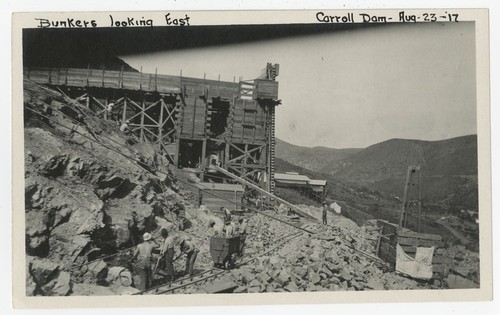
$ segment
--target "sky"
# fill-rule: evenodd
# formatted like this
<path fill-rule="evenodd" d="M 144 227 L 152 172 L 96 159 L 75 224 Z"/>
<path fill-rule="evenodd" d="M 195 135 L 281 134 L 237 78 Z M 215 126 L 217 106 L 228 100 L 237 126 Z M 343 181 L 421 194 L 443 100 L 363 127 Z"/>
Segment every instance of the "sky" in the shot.
<path fill-rule="evenodd" d="M 310 147 L 319 146 L 335 148 L 362 148 L 393 138 L 429 140 L 440 140 L 476 133 L 475 29 L 473 23 L 431 23 L 427 24 L 398 24 L 271 39 L 221 45 L 205 46 L 188 49 L 178 49 L 119 56 L 130 65 L 145 72 L 165 74 L 202 77 L 232 81 L 241 77 L 246 80 L 258 77 L 268 61 L 280 64 L 279 83 L 279 98 L 283 101 L 276 111 L 276 137 L 293 144 Z"/>

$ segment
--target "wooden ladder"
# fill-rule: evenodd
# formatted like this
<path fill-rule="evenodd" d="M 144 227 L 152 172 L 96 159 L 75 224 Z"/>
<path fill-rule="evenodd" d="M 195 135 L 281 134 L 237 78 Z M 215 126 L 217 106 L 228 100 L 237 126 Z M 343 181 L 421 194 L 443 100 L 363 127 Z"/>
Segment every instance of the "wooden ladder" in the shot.
<path fill-rule="evenodd" d="M 269 134 L 269 169 L 270 193 L 274 195 L 275 189 L 275 181 L 274 177 L 275 171 L 275 108 L 272 104 L 270 107 L 269 105 L 269 110 L 268 114 L 269 118 L 268 130 Z"/>

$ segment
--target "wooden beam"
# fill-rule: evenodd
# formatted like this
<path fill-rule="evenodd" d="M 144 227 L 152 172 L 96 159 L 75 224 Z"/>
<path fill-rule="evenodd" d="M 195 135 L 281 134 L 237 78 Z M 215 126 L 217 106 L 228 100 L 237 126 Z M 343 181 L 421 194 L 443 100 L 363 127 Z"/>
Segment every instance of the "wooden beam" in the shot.
<path fill-rule="evenodd" d="M 201 169 L 204 169 L 205 167 L 206 151 L 207 141 L 205 138 L 202 143 L 202 150 L 201 161 L 200 166 L 201 164 Z M 200 176 L 202 182 L 204 179 L 204 172 L 202 172 Z"/>
<path fill-rule="evenodd" d="M 161 100 L 158 101 L 154 103 L 149 106 L 143 111 L 141 106 L 137 104 L 137 103 L 130 99 L 129 98 L 130 103 L 142 111 L 129 118 L 130 119 L 132 119 L 143 113 L 146 116 L 155 123 L 158 124 L 158 121 L 147 114 L 146 115 L 146 111 L 154 106 L 157 106 L 158 104 Z"/>
<path fill-rule="evenodd" d="M 285 200 L 274 195 L 259 187 L 255 184 L 239 177 L 224 169 L 216 165 L 212 165 L 212 167 L 217 170 L 223 174 L 232 178 L 240 183 L 256 190 L 262 194 L 266 196 L 282 203 L 291 208 L 296 212 L 304 216 L 314 220 L 318 222 L 318 219 L 311 215 L 303 211 L 296 206 Z"/>
<path fill-rule="evenodd" d="M 139 89 L 142 90 L 142 65 L 140 68 L 140 76 Z"/>
<path fill-rule="evenodd" d="M 174 158 L 174 165 L 177 167 L 179 167 L 179 154 L 180 144 L 180 140 L 178 137 L 176 140 L 176 148 Z"/>
<path fill-rule="evenodd" d="M 101 103 L 98 99 L 92 96 L 93 100 L 104 109 L 106 109 L 106 106 Z"/>
<path fill-rule="evenodd" d="M 164 106 L 163 108 L 164 103 L 163 99 L 164 98 L 160 99 L 160 115 L 158 125 L 158 143 L 161 144 L 163 124 L 163 114 Z"/>
<path fill-rule="evenodd" d="M 145 129 L 144 122 L 144 116 L 145 115 L 141 114 L 141 124 L 140 137 L 139 137 L 141 141 L 144 139 L 144 127 Z M 145 111 L 145 105 L 144 94 L 141 100 L 142 109 L 141 113 L 144 113 Z"/>
<path fill-rule="evenodd" d="M 127 103 L 126 99 L 123 99 L 123 106 L 122 119 L 122 123 L 124 123 L 127 119 Z"/>
<path fill-rule="evenodd" d="M 194 104 L 193 113 L 192 130 L 192 136 L 194 136 L 195 126 L 196 116 L 196 112 L 197 98 L 194 98 Z"/>
<path fill-rule="evenodd" d="M 169 110 L 165 102 L 162 102 L 162 107 L 163 105 L 168 115 L 166 119 L 163 121 L 162 126 L 162 127 L 170 120 L 175 125 L 174 115 L 175 113 L 175 107 L 171 110 Z"/>

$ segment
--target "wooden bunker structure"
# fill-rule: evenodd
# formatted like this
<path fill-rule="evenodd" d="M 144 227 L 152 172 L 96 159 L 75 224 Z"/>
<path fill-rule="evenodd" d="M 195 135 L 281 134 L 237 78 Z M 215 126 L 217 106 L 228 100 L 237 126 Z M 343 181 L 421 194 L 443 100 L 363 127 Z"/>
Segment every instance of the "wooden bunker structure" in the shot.
<path fill-rule="evenodd" d="M 273 192 L 274 186 L 275 106 L 279 105 L 277 77 L 280 65 L 268 63 L 263 74 L 258 79 L 234 82 L 157 74 L 96 69 L 54 68 L 33 68 L 24 70 L 24 76 L 36 83 L 46 85 L 60 90 L 76 101 L 92 110 L 106 119 L 116 121 L 118 125 L 127 122 L 134 137 L 141 141 L 155 144 L 159 152 L 168 156 L 177 167 L 193 169 L 203 181 L 226 184 L 232 181 L 207 167 L 213 163 L 244 179 L 252 182 L 269 192 Z"/>

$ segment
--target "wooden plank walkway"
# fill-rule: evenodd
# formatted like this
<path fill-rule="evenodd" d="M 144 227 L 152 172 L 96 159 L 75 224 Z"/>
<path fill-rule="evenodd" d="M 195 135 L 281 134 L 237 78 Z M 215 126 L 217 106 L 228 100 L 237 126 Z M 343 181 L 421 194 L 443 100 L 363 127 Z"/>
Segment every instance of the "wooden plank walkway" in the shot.
<path fill-rule="evenodd" d="M 137 72 L 131 72 L 111 70 L 93 69 L 59 68 L 30 68 L 24 70 L 24 76 L 29 79 L 39 84 L 45 84 L 76 87 L 90 87 L 120 89 L 138 91 L 180 94 L 183 89 L 190 96 L 196 97 L 204 95 L 210 97 L 220 97 L 224 99 L 232 100 L 238 92 L 239 83 L 185 77 Z"/>

